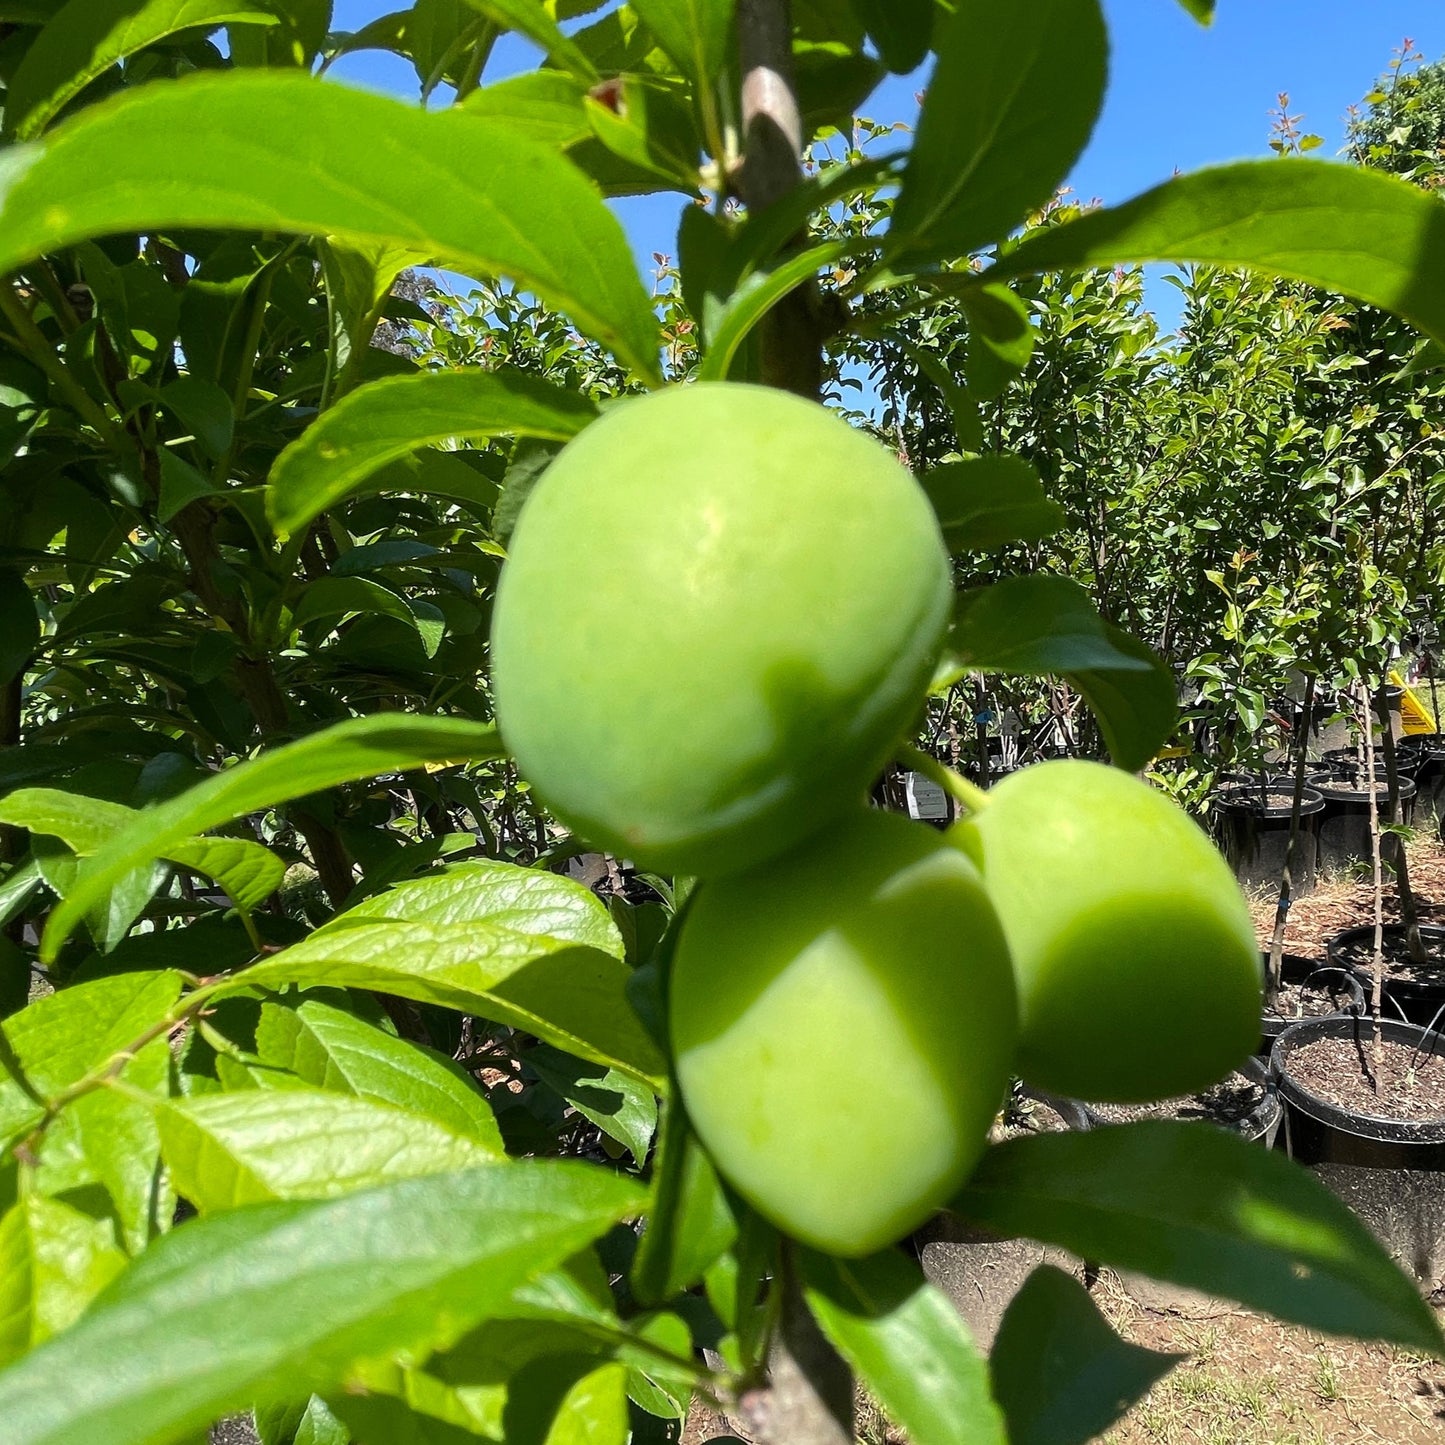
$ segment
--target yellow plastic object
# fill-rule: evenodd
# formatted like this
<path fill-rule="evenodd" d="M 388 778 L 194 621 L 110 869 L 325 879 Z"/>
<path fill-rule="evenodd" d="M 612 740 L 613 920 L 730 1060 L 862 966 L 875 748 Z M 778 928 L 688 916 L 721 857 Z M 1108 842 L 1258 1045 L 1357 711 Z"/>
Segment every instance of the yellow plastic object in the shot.
<path fill-rule="evenodd" d="M 1437 734 L 1438 729 L 1435 717 L 1418 693 L 1405 683 L 1398 671 L 1391 670 L 1388 681 L 1403 688 L 1401 707 L 1403 728 L 1406 735 Z"/>

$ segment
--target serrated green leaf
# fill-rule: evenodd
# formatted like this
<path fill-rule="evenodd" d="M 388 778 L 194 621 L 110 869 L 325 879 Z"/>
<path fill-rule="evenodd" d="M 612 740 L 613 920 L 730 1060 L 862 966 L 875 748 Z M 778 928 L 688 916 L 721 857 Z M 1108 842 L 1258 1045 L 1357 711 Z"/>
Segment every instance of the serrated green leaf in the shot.
<path fill-rule="evenodd" d="M 420 1357 L 450 1345 L 475 1324 L 505 1308 L 518 1286 L 563 1262 L 641 1204 L 641 1191 L 622 1177 L 571 1162 L 529 1161 L 393 1183 L 328 1201 L 261 1204 L 196 1221 L 155 1243 L 73 1326 L 0 1374 L 0 1413 L 11 1445 L 161 1445 L 233 1409 L 335 1389 L 359 1361 L 408 1352 Z M 205 1341 L 205 1349 L 176 1350 L 178 1340 Z"/>
<path fill-rule="evenodd" d="M 951 17 L 939 26 L 937 62 L 919 118 L 916 137 L 887 233 L 886 249 L 894 265 L 960 257 L 1003 237 L 1056 190 L 1085 146 L 1103 100 L 1107 66 L 1107 35 L 1097 0 L 1037 0 L 1026 7 L 987 0 L 959 0 Z"/>
<path fill-rule="evenodd" d="M 273 466 L 267 492 L 267 507 L 279 535 L 287 536 L 359 490 L 378 469 L 422 447 L 453 439 L 483 440 L 504 434 L 564 441 L 579 433 L 597 414 L 590 399 L 511 370 L 471 370 L 431 371 L 373 381 L 344 397 L 280 454 Z"/>
<path fill-rule="evenodd" d="M 1097 1438 L 1177 1363 L 1187 1356 L 1153 1351 L 1124 1341 L 1113 1331 L 1081 1282 L 1051 1265 L 1036 1268 L 1008 1306 L 1000 1325 L 990 1359 L 994 1395 L 1006 1416 L 1009 1445 L 1083 1445 Z"/>
<path fill-rule="evenodd" d="M 603 951 L 620 960 L 626 956 L 622 938 L 606 907 L 590 889 L 575 881 L 546 871 L 488 859 L 452 865 L 441 873 L 403 883 L 367 899 L 346 912 L 350 920 L 392 920 L 446 924 L 479 922 L 526 934 L 561 940 Z"/>
<path fill-rule="evenodd" d="M 1006 454 L 992 454 L 941 465 L 926 473 L 920 480 L 938 518 L 945 541 L 951 551 L 988 550 L 1013 541 L 1035 541 L 1052 534 L 1066 524 L 1064 509 L 1046 496 L 1036 468 L 1021 458 Z"/>
<path fill-rule="evenodd" d="M 319 1396 L 313 1396 L 304 1402 L 263 1407 L 254 1411 L 254 1422 L 261 1445 L 351 1445 L 351 1434 Z"/>
<path fill-rule="evenodd" d="M 57 1200 L 32 1192 L 23 1197 L 0 1220 L 0 1366 L 6 1365 L 75 1321 L 97 1293 L 125 1268 L 128 1260 L 116 1244 L 112 1223 L 95 1219 Z"/>
<path fill-rule="evenodd" d="M 1317 161 L 1292 159 L 1237 163 L 1198 171 L 1165 183 L 1120 206 L 1088 212 L 1075 221 L 1035 234 L 984 274 L 987 281 L 1051 270 L 1074 270 L 1155 261 L 1197 262 L 1253 270 L 1303 281 L 1388 309 L 1445 342 L 1445 290 L 1437 282 L 1445 267 L 1445 209 L 1436 195 L 1376 169 Z"/>
<path fill-rule="evenodd" d="M 177 797 L 141 813 L 128 828 L 105 845 L 81 867 L 73 888 L 51 914 L 42 943 L 42 956 L 50 961 L 89 905 L 129 871 L 148 860 L 164 856 L 175 843 L 250 813 L 346 782 L 438 762 L 495 757 L 502 753 L 496 730 L 488 725 L 443 718 L 379 714 L 351 719 L 213 775 Z"/>
<path fill-rule="evenodd" d="M 1379 1339 L 1437 1354 L 1445 1347 L 1439 1325 L 1417 1290 L 1348 1208 L 1299 1165 L 1226 1131 L 1170 1121 L 1151 1121 L 1090 1131 L 1031 1136 L 991 1148 L 951 1209 L 999 1234 L 1021 1234 L 1069 1249 L 1084 1258 L 1212 1293 L 1322 1332 Z"/>
<path fill-rule="evenodd" d="M 809 1308 L 825 1334 L 916 1445 L 1010 1445 L 1002 1417 L 992 1397 L 987 1366 L 956 1309 L 943 1294 L 926 1282 L 916 1264 L 892 1250 L 857 1260 L 837 1260 L 808 1250 L 802 1254 L 804 1293 Z"/>
<path fill-rule="evenodd" d="M 58 11 L 31 44 L 12 75 L 5 97 L 5 129 L 8 134 L 26 141 L 39 133 L 61 109 L 112 65 L 182 30 L 226 24 L 277 25 L 278 17 L 258 0 L 72 0 Z"/>
<path fill-rule="evenodd" d="M 163 1105 L 157 1112 L 162 1149 L 178 1192 L 204 1214 L 275 1199 L 325 1199 L 392 1180 L 499 1164 L 506 1158 L 500 1149 L 483 1145 L 475 1136 L 457 1134 L 424 1114 L 363 1098 L 318 1089 L 256 1090 L 204 1095 Z"/>
<path fill-rule="evenodd" d="M 585 178 L 553 151 L 462 107 L 432 112 L 290 71 L 244 70 L 196 75 L 128 90 L 55 127 L 43 139 L 9 150 L 0 169 L 0 270 L 8 271 L 49 251 L 115 232 L 201 227 L 340 237 L 348 242 L 398 247 L 474 275 L 507 275 L 559 308 L 649 382 L 659 379 L 657 323 L 620 224 Z"/>
<path fill-rule="evenodd" d="M 461 1068 L 448 1058 L 390 1034 L 354 1014 L 317 999 L 305 999 L 298 1003 L 271 1001 L 263 1003 L 256 1031 L 256 1058 L 267 1070 L 281 1069 L 306 1084 L 413 1111 L 499 1155 L 504 1152 L 494 1116 L 483 1095 Z"/>
<path fill-rule="evenodd" d="M 653 1042 L 625 999 L 629 968 L 614 956 L 558 938 L 523 933 L 485 922 L 445 923 L 358 919 L 349 913 L 316 931 L 308 939 L 237 975 L 236 986 L 280 988 L 286 985 L 369 988 L 478 1015 L 534 1034 L 568 1052 L 621 1070 L 657 1088 L 665 1068 Z"/>

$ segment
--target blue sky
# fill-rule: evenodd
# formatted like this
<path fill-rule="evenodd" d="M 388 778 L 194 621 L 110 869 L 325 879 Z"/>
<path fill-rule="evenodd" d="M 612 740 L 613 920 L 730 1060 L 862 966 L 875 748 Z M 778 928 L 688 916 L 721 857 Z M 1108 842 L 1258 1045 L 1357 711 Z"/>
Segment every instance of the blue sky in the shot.
<path fill-rule="evenodd" d="M 1201 29 L 1174 0 L 1105 0 L 1112 45 L 1110 89 L 1099 125 L 1069 181 L 1079 198 L 1119 202 L 1182 169 L 1267 153 L 1271 111 L 1281 90 L 1289 93 L 1291 114 L 1303 114 L 1302 129 L 1324 137 L 1318 156 L 1335 156 L 1343 142 L 1346 108 L 1361 98 L 1407 35 L 1431 61 L 1445 55 L 1445 7 L 1436 0 L 1219 0 L 1213 27 Z M 621 208 L 641 264 L 649 265 L 652 251 L 671 252 L 681 200 L 667 196 L 627 202 Z M 377 54 L 362 54 L 336 65 L 333 75 L 414 97 L 416 78 L 406 63 Z M 916 114 L 915 95 L 927 76 L 889 80 L 865 107 L 874 120 L 909 120 Z M 351 30 L 401 4 L 401 0 L 335 0 L 335 28 Z M 525 46 L 502 46 L 487 79 L 535 63 Z M 1151 286 L 1151 300 L 1168 301 Z"/>

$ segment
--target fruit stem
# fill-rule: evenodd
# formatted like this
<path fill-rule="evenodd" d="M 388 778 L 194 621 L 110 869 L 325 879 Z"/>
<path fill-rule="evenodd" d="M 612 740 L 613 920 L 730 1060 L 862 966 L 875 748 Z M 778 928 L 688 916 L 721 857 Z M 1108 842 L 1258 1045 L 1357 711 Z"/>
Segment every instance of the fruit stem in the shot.
<path fill-rule="evenodd" d="M 991 803 L 987 792 L 941 762 L 911 744 L 904 744 L 898 750 L 898 759 L 900 763 L 934 781 L 972 813 L 978 813 Z"/>

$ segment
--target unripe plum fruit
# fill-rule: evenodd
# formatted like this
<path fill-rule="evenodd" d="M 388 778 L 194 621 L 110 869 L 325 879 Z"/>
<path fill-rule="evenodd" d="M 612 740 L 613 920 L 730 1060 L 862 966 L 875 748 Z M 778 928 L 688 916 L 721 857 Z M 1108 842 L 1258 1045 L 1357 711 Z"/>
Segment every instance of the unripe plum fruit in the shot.
<path fill-rule="evenodd" d="M 694 1127 L 724 1177 L 762 1214 L 797 1239 L 834 1254 L 858 1257 L 884 1247 L 920 1224 L 960 1186 L 978 1158 L 1007 1086 L 1016 1035 L 1014 984 L 1002 931 L 972 864 L 939 834 L 897 816 L 862 809 L 767 868 L 702 883 L 679 933 L 670 984 L 670 1020 L 677 1078 Z"/>
<path fill-rule="evenodd" d="M 942 638 L 952 589 L 948 559 L 926 495 L 887 449 L 813 402 L 772 389 L 734 383 L 677 386 L 617 404 L 563 449 L 524 504 L 499 584 L 490 643 L 499 728 L 521 771 L 556 815 L 590 842 L 659 871 L 704 874 L 741 870 L 782 851 L 858 801 L 920 707 Z"/>
<path fill-rule="evenodd" d="M 1015 772 L 989 791 L 988 805 L 953 828 L 950 836 L 978 866 L 1003 925 L 1015 968 L 1020 1008 L 1019 1072 L 1045 1089 L 1087 1100 L 1132 1103 L 1191 1093 L 1223 1077 L 1258 1045 L 1261 1002 L 1257 942 L 1245 901 L 1228 865 L 1201 829 L 1169 799 L 1132 775 L 1098 763 L 1053 760 Z"/>

